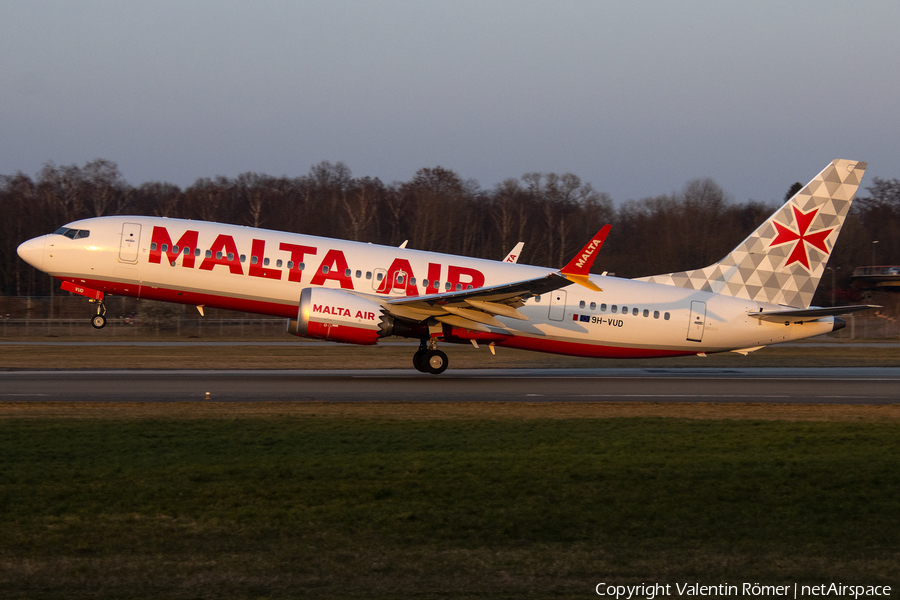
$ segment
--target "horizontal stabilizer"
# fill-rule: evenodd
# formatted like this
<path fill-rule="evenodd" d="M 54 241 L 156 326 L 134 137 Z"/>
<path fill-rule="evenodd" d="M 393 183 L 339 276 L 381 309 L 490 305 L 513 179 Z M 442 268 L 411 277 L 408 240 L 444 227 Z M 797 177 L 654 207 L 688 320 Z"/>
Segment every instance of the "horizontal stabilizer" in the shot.
<path fill-rule="evenodd" d="M 874 308 L 882 308 L 878 305 L 853 305 L 846 306 L 822 308 L 778 310 L 772 311 L 760 311 L 748 313 L 751 316 L 767 321 L 780 322 L 786 320 L 796 321 L 797 320 L 812 320 L 832 316 L 838 316 Z"/>

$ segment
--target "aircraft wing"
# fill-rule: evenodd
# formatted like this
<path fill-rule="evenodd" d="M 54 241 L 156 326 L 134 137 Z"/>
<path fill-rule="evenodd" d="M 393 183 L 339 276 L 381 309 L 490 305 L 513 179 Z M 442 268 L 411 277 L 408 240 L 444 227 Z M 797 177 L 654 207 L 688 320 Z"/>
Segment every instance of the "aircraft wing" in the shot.
<path fill-rule="evenodd" d="M 518 310 L 528 298 L 551 292 L 576 282 L 595 291 L 603 291 L 588 280 L 588 272 L 610 228 L 607 224 L 567 266 L 560 270 L 539 278 L 472 289 L 388 300 L 384 305 L 385 310 L 396 318 L 410 321 L 419 322 L 432 318 L 439 322 L 476 331 L 490 332 L 489 326 L 504 327 L 494 316 L 501 316 L 521 320 L 528 320 L 527 316 Z"/>
<path fill-rule="evenodd" d="M 797 309 L 791 309 L 771 311 L 763 311 L 749 312 L 749 316 L 755 317 L 763 320 L 776 322 L 789 321 L 806 321 L 831 316 L 837 316 L 874 308 L 881 308 L 877 305 L 852 305 L 850 306 L 831 307 L 825 308 Z"/>

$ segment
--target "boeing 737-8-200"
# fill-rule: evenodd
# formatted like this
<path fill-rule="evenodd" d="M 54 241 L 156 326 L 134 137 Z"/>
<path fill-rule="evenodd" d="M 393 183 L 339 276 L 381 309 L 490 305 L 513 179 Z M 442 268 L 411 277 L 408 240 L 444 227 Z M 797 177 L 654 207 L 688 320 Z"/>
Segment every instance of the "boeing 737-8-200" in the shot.
<path fill-rule="evenodd" d="M 421 340 L 412 362 L 418 370 L 435 374 L 445 371 L 448 357 L 437 348 L 438 341 L 507 347 L 587 357 L 659 357 L 726 352 L 748 353 L 770 344 L 816 336 L 845 326 L 839 315 L 868 307 L 810 308 L 811 301 L 866 167 L 867 163 L 836 159 L 721 261 L 701 269 L 630 280 L 588 273 L 609 230 L 608 224 L 560 271 L 516 263 L 517 250 L 501 262 L 208 222 L 133 216 L 98 217 L 69 223 L 53 233 L 22 242 L 17 253 L 32 266 L 62 281 L 62 288 L 98 302 L 92 324 L 98 329 L 106 324 L 104 296 L 110 294 L 196 305 L 245 311 L 288 318 L 288 331 L 299 336 L 355 344 L 373 344 L 390 335 Z"/>

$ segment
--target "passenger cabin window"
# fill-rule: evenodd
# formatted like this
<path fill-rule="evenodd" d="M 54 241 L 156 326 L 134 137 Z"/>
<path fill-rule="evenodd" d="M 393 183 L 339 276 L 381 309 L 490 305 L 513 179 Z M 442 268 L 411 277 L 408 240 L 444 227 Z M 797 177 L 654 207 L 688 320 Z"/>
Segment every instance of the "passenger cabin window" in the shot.
<path fill-rule="evenodd" d="M 281 268 L 283 266 L 283 262 L 282 259 L 278 259 L 276 262 L 276 266 L 277 268 Z"/>
<path fill-rule="evenodd" d="M 646 317 L 644 318 L 649 317 L 649 311 L 648 309 L 644 309 L 643 312 L 643 316 Z"/>
<path fill-rule="evenodd" d="M 222 259 L 223 254 L 221 251 L 217 251 L 216 256 L 217 259 L 220 260 Z"/>
<path fill-rule="evenodd" d="M 212 256 L 211 250 L 206 250 L 205 255 L 206 258 L 211 258 Z M 221 254 L 220 252 L 219 255 Z"/>
<path fill-rule="evenodd" d="M 264 258 L 263 262 L 264 266 L 268 266 L 270 263 L 270 259 L 268 258 Z"/>
<path fill-rule="evenodd" d="M 357 278 L 361 278 L 362 277 L 362 273 L 361 270 L 357 270 L 355 274 L 356 279 Z"/>
<path fill-rule="evenodd" d="M 579 307 L 580 309 L 584 309 L 586 305 L 585 300 L 584 302 L 583 300 L 579 302 Z"/>
<path fill-rule="evenodd" d="M 632 313 L 633 316 L 638 316 L 639 312 L 639 309 L 637 308 L 633 308 Z"/>
<path fill-rule="evenodd" d="M 605 312 L 607 309 L 607 305 L 604 303 L 603 302 L 600 306 L 600 308 L 601 312 Z"/>
<path fill-rule="evenodd" d="M 659 319 L 660 315 L 659 311 L 654 311 L 653 316 L 654 319 Z"/>
<path fill-rule="evenodd" d="M 366 276 L 364 277 L 368 280 L 371 280 L 372 276 L 372 273 L 370 272 L 366 272 Z"/>
<path fill-rule="evenodd" d="M 254 265 L 258 264 L 258 257 L 256 256 L 251 256 L 251 264 Z"/>
<path fill-rule="evenodd" d="M 670 318 L 670 314 L 669 312 L 665 312 L 664 315 L 664 320 L 669 320 Z"/>
<path fill-rule="evenodd" d="M 590 305 L 590 310 L 592 311 L 596 310 L 596 304 L 595 302 L 591 302 Z"/>
<path fill-rule="evenodd" d="M 617 305 L 612 305 L 611 307 L 611 311 L 612 313 L 616 313 L 617 311 Z"/>

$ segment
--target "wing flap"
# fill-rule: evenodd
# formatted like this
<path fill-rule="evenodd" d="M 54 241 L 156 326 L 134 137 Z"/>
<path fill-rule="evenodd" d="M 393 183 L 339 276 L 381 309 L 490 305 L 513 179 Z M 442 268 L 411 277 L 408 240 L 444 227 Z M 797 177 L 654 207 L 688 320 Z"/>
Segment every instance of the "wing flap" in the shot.
<path fill-rule="evenodd" d="M 443 306 L 444 310 L 454 315 L 480 323 L 497 327 L 505 327 L 502 323 L 486 312 L 474 309 L 462 308 L 455 306 Z"/>
<path fill-rule="evenodd" d="M 483 324 L 470 320 L 460 316 L 447 314 L 449 315 L 436 317 L 434 318 L 438 321 L 456 327 L 460 327 L 465 329 L 490 333 L 491 329 Z"/>
<path fill-rule="evenodd" d="M 482 300 L 467 299 L 466 303 L 475 308 L 489 313 L 519 320 L 527 321 L 530 319 L 515 308 L 511 306 L 494 302 L 480 301 Z"/>

